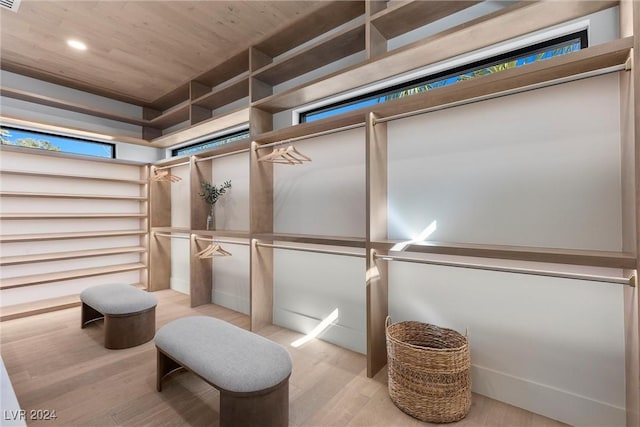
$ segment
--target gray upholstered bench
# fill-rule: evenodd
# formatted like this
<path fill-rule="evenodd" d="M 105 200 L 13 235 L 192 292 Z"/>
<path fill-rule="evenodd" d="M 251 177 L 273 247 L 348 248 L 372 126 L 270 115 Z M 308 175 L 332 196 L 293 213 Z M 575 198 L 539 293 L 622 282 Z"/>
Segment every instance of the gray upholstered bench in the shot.
<path fill-rule="evenodd" d="M 104 347 L 111 349 L 123 349 L 139 345 L 152 339 L 155 333 L 155 308 L 157 304 L 157 298 L 152 294 L 126 284 L 108 284 L 88 288 L 81 292 L 80 299 L 82 303 L 81 328 L 83 328 L 89 323 L 104 317 L 105 333 Z"/>
<path fill-rule="evenodd" d="M 157 350 L 157 390 L 162 391 L 162 380 L 171 373 L 182 368 L 189 370 L 220 391 L 220 423 L 222 427 L 241 426 L 282 427 L 288 425 L 288 382 L 292 367 L 291 357 L 284 347 L 267 339 L 218 319 L 204 316 L 196 316 L 182 318 L 169 323 L 158 330 L 155 339 Z"/>

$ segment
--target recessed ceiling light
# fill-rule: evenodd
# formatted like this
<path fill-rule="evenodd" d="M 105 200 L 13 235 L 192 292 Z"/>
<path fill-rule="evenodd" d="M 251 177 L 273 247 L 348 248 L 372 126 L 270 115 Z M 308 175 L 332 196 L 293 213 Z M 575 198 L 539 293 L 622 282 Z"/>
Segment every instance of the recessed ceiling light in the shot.
<path fill-rule="evenodd" d="M 78 50 L 87 50 L 87 45 L 81 41 L 69 39 L 68 41 L 67 39 L 67 44 L 71 47 Z"/>

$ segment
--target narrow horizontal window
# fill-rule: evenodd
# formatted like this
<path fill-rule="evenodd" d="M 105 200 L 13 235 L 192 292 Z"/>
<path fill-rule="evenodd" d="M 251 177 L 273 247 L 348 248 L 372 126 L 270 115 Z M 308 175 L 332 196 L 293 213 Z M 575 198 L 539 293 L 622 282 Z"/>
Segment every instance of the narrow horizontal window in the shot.
<path fill-rule="evenodd" d="M 46 151 L 67 153 L 106 158 L 115 158 L 115 144 L 94 141 L 27 130 L 18 129 L 9 127 L 0 127 L 0 136 L 2 145 L 15 146 Z"/>
<path fill-rule="evenodd" d="M 458 82 L 475 78 L 526 65 L 580 50 L 587 47 L 587 29 L 575 33 L 496 56 L 410 81 L 401 84 L 304 112 L 300 114 L 300 123 L 317 120 L 361 108 L 420 93 L 452 85 Z"/>
<path fill-rule="evenodd" d="M 234 142 L 242 139 L 249 138 L 249 130 L 248 129 L 224 135 L 202 142 L 189 145 L 172 150 L 172 157 L 184 155 L 190 155 L 216 147 Z"/>

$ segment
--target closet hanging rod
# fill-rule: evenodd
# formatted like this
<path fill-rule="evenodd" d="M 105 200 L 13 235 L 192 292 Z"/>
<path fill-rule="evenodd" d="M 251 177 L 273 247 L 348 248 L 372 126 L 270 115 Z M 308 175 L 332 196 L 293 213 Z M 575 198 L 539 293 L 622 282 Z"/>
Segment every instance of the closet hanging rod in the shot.
<path fill-rule="evenodd" d="M 162 170 L 185 165 L 189 165 L 190 163 L 190 161 L 185 161 L 187 162 L 183 162 L 160 167 L 152 166 L 157 170 Z"/>
<path fill-rule="evenodd" d="M 365 254 L 351 252 L 331 250 L 313 249 L 309 248 L 305 248 L 294 246 L 278 245 L 263 243 L 256 243 L 256 246 L 273 248 L 278 249 L 293 250 L 297 251 L 317 253 L 335 255 L 351 256 L 352 257 L 365 258 Z"/>
<path fill-rule="evenodd" d="M 166 237 L 171 238 L 190 239 L 189 235 L 173 234 L 169 234 L 154 232 L 154 236 Z"/>
<path fill-rule="evenodd" d="M 465 105 L 506 96 L 530 91 L 584 79 L 612 73 L 626 70 L 625 64 L 619 65 L 591 71 L 548 81 L 534 84 L 490 94 L 436 106 L 399 114 L 373 119 L 373 125 L 410 117 L 427 113 Z"/>
<path fill-rule="evenodd" d="M 404 257 L 392 255 L 382 255 L 374 254 L 374 259 L 380 259 L 390 261 L 398 261 L 443 266 L 502 272 L 561 278 L 589 281 L 608 283 L 625 285 L 635 287 L 635 275 L 627 278 L 589 275 L 585 274 L 569 273 L 541 270 L 495 266 L 460 262 L 456 262 L 428 260 Z"/>
<path fill-rule="evenodd" d="M 251 150 L 247 148 L 248 149 L 244 149 L 227 153 L 216 155 L 211 156 L 203 158 L 197 158 L 196 157 L 195 162 L 199 162 L 209 160 L 220 158 L 237 154 L 248 152 Z"/>
<path fill-rule="evenodd" d="M 285 144 L 320 136 L 336 133 L 347 130 L 363 127 L 367 124 L 364 123 L 356 123 L 358 124 L 349 125 L 333 129 L 318 132 L 302 136 L 295 137 L 262 145 L 258 145 L 255 149 L 256 151 L 262 149 Z"/>
<path fill-rule="evenodd" d="M 219 243 L 229 244 L 238 245 L 248 246 L 251 245 L 247 242 L 243 242 L 227 240 L 222 239 L 204 238 L 196 236 L 194 236 L 195 240 L 212 242 Z"/>

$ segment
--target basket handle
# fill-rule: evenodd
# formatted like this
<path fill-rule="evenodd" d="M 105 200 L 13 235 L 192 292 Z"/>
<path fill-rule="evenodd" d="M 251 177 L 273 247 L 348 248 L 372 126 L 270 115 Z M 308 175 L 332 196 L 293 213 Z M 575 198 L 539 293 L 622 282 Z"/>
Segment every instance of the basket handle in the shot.
<path fill-rule="evenodd" d="M 388 314 L 385 320 L 385 329 L 386 329 L 390 326 L 391 322 L 391 319 L 389 315 Z"/>

